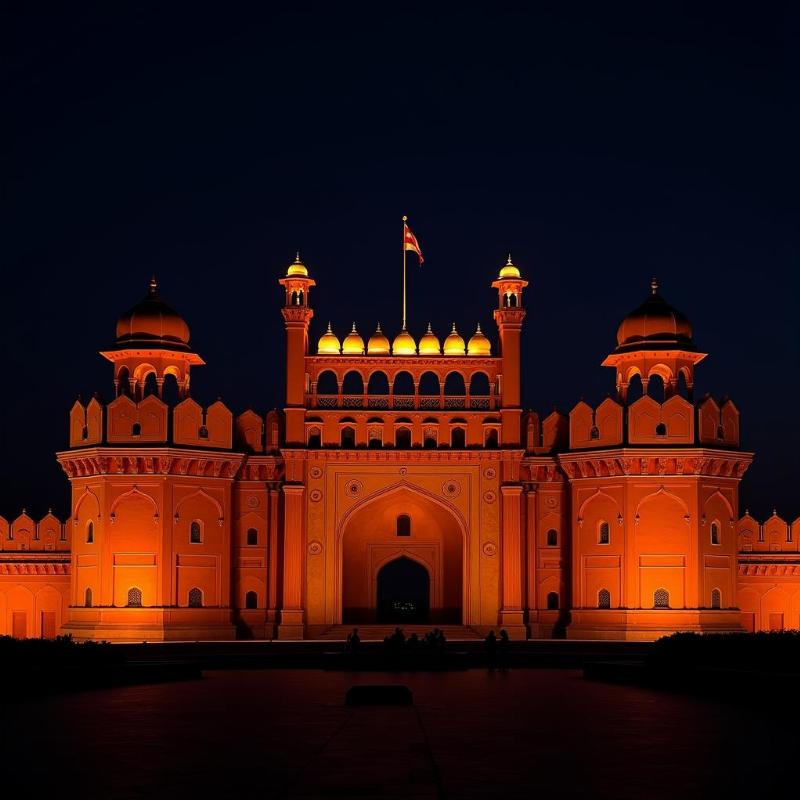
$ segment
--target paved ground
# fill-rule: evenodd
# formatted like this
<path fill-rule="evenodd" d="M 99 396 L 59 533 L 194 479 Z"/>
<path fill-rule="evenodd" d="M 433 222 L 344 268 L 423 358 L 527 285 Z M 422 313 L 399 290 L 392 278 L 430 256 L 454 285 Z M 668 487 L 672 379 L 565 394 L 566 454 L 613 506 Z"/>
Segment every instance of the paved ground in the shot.
<path fill-rule="evenodd" d="M 736 706 L 637 689 L 587 682 L 573 671 L 520 670 L 503 673 L 474 670 L 454 673 L 378 674 L 330 673 L 312 670 L 212 671 L 202 681 L 91 692 L 5 707 L 0 728 L 3 794 L 9 797 L 157 798 L 381 798 L 527 798 L 536 797 L 650 798 L 769 797 L 787 785 L 798 749 L 798 727 L 785 734 L 779 729 L 780 709 Z M 414 691 L 415 707 L 350 709 L 343 706 L 344 691 L 355 683 L 405 683 Z"/>

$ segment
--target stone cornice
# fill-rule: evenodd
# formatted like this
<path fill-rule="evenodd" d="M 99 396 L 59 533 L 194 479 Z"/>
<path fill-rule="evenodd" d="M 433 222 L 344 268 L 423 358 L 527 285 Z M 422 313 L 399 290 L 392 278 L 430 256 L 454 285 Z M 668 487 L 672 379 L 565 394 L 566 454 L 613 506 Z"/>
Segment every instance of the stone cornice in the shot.
<path fill-rule="evenodd" d="M 557 455 L 557 460 L 570 480 L 576 480 L 605 477 L 640 476 L 644 477 L 685 476 L 704 476 L 740 480 L 753 459 L 753 454 L 748 452 L 689 447 L 660 447 L 656 448 L 624 448 L 562 453 Z"/>
<path fill-rule="evenodd" d="M 103 475 L 126 475 L 185 476 L 232 479 L 238 472 L 245 458 L 245 454 L 207 450 L 185 450 L 171 447 L 131 448 L 95 447 L 77 451 L 61 451 L 56 454 L 57 459 L 70 479 Z"/>

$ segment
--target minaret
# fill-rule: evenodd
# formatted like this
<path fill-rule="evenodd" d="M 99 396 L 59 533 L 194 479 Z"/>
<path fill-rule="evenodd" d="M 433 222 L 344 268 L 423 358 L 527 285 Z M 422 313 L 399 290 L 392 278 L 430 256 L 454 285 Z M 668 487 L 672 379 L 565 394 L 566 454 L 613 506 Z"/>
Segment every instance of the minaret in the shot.
<path fill-rule="evenodd" d="M 305 357 L 308 353 L 308 328 L 314 312 L 308 305 L 309 289 L 315 285 L 315 281 L 309 277 L 308 270 L 301 260 L 298 252 L 295 261 L 288 267 L 286 276 L 278 281 L 285 289 L 285 304 L 282 310 L 286 329 L 286 445 L 301 445 L 305 442 L 304 425 L 305 413 L 304 406 L 306 387 Z"/>
<path fill-rule="evenodd" d="M 493 314 L 498 328 L 503 366 L 500 393 L 502 431 L 501 445 L 516 445 L 520 442 L 521 392 L 520 384 L 521 330 L 526 313 L 522 305 L 522 290 L 529 285 L 521 276 L 519 269 L 513 262 L 509 253 L 507 262 L 501 269 L 497 278 L 491 285 L 498 290 L 498 305 Z"/>

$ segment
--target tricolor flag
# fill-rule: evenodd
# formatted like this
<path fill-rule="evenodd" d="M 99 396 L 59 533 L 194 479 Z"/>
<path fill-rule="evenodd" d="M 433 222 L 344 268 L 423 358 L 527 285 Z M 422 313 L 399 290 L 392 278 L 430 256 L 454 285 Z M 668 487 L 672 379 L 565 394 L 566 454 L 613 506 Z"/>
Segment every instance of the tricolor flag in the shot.
<path fill-rule="evenodd" d="M 421 249 L 416 237 L 410 229 L 404 220 L 404 250 L 413 252 L 418 255 L 419 263 L 421 266 L 424 260 Z"/>

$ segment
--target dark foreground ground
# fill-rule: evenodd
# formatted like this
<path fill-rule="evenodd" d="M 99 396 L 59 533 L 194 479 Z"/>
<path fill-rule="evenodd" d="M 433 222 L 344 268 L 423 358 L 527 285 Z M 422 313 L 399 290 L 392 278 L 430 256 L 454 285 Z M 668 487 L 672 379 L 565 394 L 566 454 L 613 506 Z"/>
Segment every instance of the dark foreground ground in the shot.
<path fill-rule="evenodd" d="M 3 706 L 0 733 L 4 797 L 151 798 L 381 798 L 494 798 L 577 797 L 632 798 L 769 797 L 791 786 L 798 744 L 798 725 L 785 726 L 774 703 L 739 705 L 586 681 L 578 671 L 528 670 L 398 674 L 330 672 L 307 670 L 211 671 L 198 681 L 86 692 Z M 405 683 L 414 691 L 414 707 L 344 707 L 344 691 L 355 683 Z"/>

